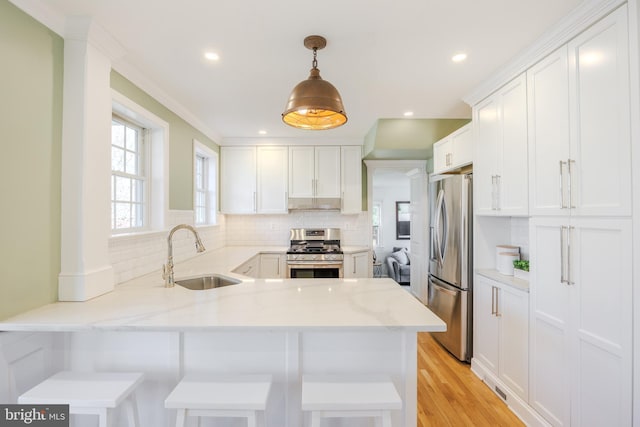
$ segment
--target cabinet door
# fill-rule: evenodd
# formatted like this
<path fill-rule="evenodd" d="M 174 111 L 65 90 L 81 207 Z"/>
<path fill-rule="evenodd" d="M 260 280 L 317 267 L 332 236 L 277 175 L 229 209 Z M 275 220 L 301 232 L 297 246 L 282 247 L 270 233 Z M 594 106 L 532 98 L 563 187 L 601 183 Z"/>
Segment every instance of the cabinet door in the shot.
<path fill-rule="evenodd" d="M 610 219 L 572 218 L 569 244 L 571 248 L 569 270 L 569 278 L 574 284 L 568 287 L 571 294 L 571 314 L 572 326 L 570 363 L 572 376 L 571 415 L 571 424 L 578 426 L 598 426 L 602 425 L 631 426 L 632 422 L 632 314 L 632 219 Z"/>
<path fill-rule="evenodd" d="M 343 274 L 345 278 L 364 278 L 369 277 L 369 260 L 371 257 L 369 251 L 350 254 L 344 254 L 344 270 Z"/>
<path fill-rule="evenodd" d="M 257 148 L 257 212 L 266 214 L 281 213 L 287 213 L 288 161 L 288 151 L 287 147 L 278 147 L 266 146 Z"/>
<path fill-rule="evenodd" d="M 569 211 L 568 192 L 566 188 L 567 182 L 563 179 L 568 171 L 569 147 L 569 93 L 567 47 L 563 46 L 527 71 L 528 107 L 529 163 L 529 179 L 530 211 L 531 215 L 567 215 Z"/>
<path fill-rule="evenodd" d="M 289 197 L 296 198 L 310 198 L 314 197 L 315 171 L 314 173 L 315 163 L 314 147 L 303 147 L 293 146 L 289 148 Z"/>
<path fill-rule="evenodd" d="M 499 92 L 501 103 L 500 117 L 501 125 L 501 137 L 499 147 L 498 160 L 499 164 L 497 176 L 498 196 L 497 206 L 499 215 L 528 215 L 528 168 L 527 145 L 527 111 L 526 88 L 526 75 L 522 74 L 504 87 Z"/>
<path fill-rule="evenodd" d="M 573 361 L 570 355 L 569 336 L 570 332 L 569 311 L 569 286 L 560 282 L 567 272 L 561 266 L 566 263 L 567 252 L 562 249 L 564 238 L 562 228 L 568 226 L 568 219 L 538 217 L 530 219 L 530 329 L 531 333 L 530 370 L 530 404 L 551 424 L 559 426 L 568 426 L 570 418 L 570 386 L 571 378 L 569 369 Z"/>
<path fill-rule="evenodd" d="M 453 167 L 459 167 L 470 164 L 472 162 L 473 152 L 473 136 L 471 124 L 468 124 L 454 132 L 451 136 L 451 153 L 452 151 L 451 162 Z"/>
<path fill-rule="evenodd" d="M 249 277 L 258 278 L 260 273 L 259 271 L 260 261 L 260 255 L 256 255 L 242 264 L 240 266 L 233 270 L 233 272 Z"/>
<path fill-rule="evenodd" d="M 341 170 L 340 153 L 341 149 L 337 146 L 328 146 L 324 147 L 315 147 L 315 197 L 320 198 L 341 198 L 341 179 L 340 168 Z"/>
<path fill-rule="evenodd" d="M 241 214 L 254 213 L 256 209 L 256 147 L 221 147 L 221 169 L 220 173 L 221 185 L 221 212 L 226 213 Z"/>
<path fill-rule="evenodd" d="M 451 137 L 447 137 L 433 144 L 433 151 L 434 173 L 440 173 L 448 169 L 450 165 L 449 162 L 451 157 L 452 145 Z"/>
<path fill-rule="evenodd" d="M 498 160 L 498 143 L 500 134 L 499 113 L 499 101 L 496 96 L 492 96 L 476 106 L 473 111 L 475 127 L 474 162 L 474 209 L 477 214 L 486 215 L 495 215 L 494 193 L 496 180 Z"/>
<path fill-rule="evenodd" d="M 575 38 L 568 45 L 570 74 L 569 83 L 571 98 L 571 201 L 577 215 L 619 216 L 631 214 L 631 182 L 630 115 L 627 14 L 625 5 Z"/>
<path fill-rule="evenodd" d="M 284 263 L 283 256 L 278 254 L 261 254 L 260 259 L 259 274 L 260 278 L 284 278 Z"/>
<path fill-rule="evenodd" d="M 500 323 L 500 336 L 499 377 L 510 389 L 526 401 L 528 397 L 528 368 L 529 306 L 528 293 L 510 287 L 506 285 L 501 285 L 496 305 Z"/>
<path fill-rule="evenodd" d="M 499 319 L 494 315 L 495 309 L 495 297 L 496 289 L 494 282 L 480 275 L 475 276 L 473 295 L 473 321 L 474 325 L 473 334 L 473 357 L 483 364 L 487 368 L 491 370 L 494 374 L 498 375 L 499 365 Z"/>
<path fill-rule="evenodd" d="M 343 146 L 341 149 L 341 161 L 342 213 L 360 213 L 362 209 L 362 146 Z"/>

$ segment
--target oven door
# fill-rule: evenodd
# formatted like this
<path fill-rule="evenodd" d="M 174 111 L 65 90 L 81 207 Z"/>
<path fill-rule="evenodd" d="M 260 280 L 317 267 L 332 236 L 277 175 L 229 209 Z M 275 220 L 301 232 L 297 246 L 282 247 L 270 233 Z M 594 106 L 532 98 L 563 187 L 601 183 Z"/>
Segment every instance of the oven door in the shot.
<path fill-rule="evenodd" d="M 293 261 L 289 261 L 287 264 L 287 278 L 343 278 L 343 262 L 327 262 L 319 263 L 315 262 Z"/>

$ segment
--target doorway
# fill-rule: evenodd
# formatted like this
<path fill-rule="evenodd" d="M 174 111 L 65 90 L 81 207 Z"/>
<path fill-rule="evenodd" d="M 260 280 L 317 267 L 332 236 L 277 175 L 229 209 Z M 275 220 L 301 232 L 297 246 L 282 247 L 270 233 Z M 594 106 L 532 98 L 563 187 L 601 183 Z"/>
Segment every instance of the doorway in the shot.
<path fill-rule="evenodd" d="M 375 254 L 374 273 L 381 277 L 390 277 L 400 284 L 407 285 L 408 290 L 424 303 L 426 299 L 426 273 L 427 265 L 426 226 L 428 222 L 426 161 L 402 160 L 364 160 L 367 167 L 367 195 L 372 249 Z M 402 273 L 398 274 L 399 265 L 388 258 L 391 257 L 404 263 L 404 255 L 398 251 L 406 251 L 408 264 L 402 267 Z"/>

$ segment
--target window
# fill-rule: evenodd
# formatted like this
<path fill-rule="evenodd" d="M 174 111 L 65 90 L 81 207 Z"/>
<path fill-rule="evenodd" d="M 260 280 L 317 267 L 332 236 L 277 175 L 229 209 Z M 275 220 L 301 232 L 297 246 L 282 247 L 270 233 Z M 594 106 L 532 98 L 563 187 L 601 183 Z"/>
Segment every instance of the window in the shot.
<path fill-rule="evenodd" d="M 112 91 L 112 126 L 111 159 L 112 166 L 111 179 L 111 232 L 113 236 L 143 232 L 164 230 L 168 209 L 168 192 L 169 182 L 168 177 L 169 127 L 168 123 L 116 91 Z"/>
<path fill-rule="evenodd" d="M 374 201 L 372 208 L 372 218 L 373 228 L 372 232 L 373 236 L 373 246 L 374 248 L 383 246 L 382 245 L 382 205 L 380 201 Z"/>
<path fill-rule="evenodd" d="M 146 130 L 141 127 L 114 115 L 112 119 L 111 152 L 111 224 L 112 232 L 119 232 L 140 230 L 147 225 L 146 213 L 147 187 L 145 144 Z"/>
<path fill-rule="evenodd" d="M 200 142 L 194 140 L 194 221 L 196 225 L 213 225 L 217 223 L 217 199 L 218 165 L 218 154 Z"/>

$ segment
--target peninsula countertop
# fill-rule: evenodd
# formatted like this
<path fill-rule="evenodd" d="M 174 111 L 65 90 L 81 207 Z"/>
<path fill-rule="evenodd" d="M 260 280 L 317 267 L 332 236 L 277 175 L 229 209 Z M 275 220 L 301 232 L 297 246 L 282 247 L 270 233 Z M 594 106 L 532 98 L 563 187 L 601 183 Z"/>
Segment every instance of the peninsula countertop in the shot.
<path fill-rule="evenodd" d="M 55 302 L 18 315 L 0 322 L 0 331 L 61 331 L 116 330 L 178 331 L 191 330 L 241 331 L 246 330 L 374 330 L 445 331 L 446 324 L 410 294 L 391 279 L 252 279 L 230 272 L 239 265 L 258 253 L 285 253 L 286 247 L 226 247 L 198 255 L 175 266 L 176 279 L 197 275 L 217 273 L 241 280 L 240 284 L 214 289 L 195 291 L 178 286 L 165 288 L 159 270 L 116 286 L 113 291 L 85 302 Z M 345 252 L 359 252 L 360 248 L 346 248 Z"/>

